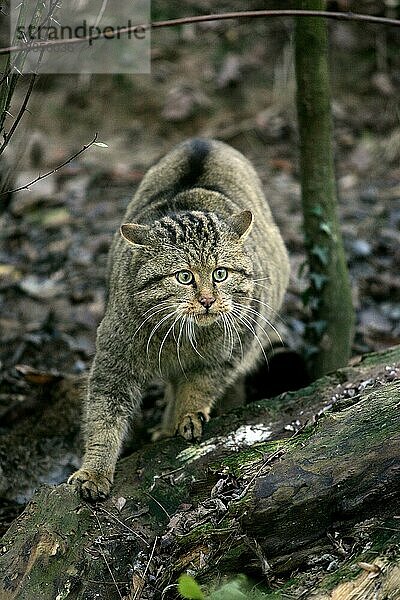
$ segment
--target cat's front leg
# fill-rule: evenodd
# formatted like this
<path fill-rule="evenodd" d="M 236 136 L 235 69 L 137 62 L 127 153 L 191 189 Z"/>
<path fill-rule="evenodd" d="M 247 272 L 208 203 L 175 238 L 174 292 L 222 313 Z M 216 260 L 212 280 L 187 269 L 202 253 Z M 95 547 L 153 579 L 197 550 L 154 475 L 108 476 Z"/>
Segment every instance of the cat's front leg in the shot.
<path fill-rule="evenodd" d="M 116 463 L 127 431 L 131 415 L 134 409 L 138 407 L 141 397 L 141 391 L 132 372 L 126 357 L 121 357 L 118 350 L 122 346 L 109 344 L 97 351 L 89 379 L 88 394 L 84 405 L 83 426 L 85 445 L 85 451 L 81 468 L 70 476 L 68 482 L 78 490 L 84 499 L 91 501 L 103 500 L 108 496 L 113 480 Z"/>
<path fill-rule="evenodd" d="M 99 396 L 87 398 L 86 407 L 85 432 L 85 452 L 81 468 L 69 477 L 68 482 L 76 488 L 84 499 L 91 501 L 103 500 L 109 495 L 114 475 L 115 467 L 128 424 L 128 415 L 120 413 L 116 408 L 119 402 L 118 398 Z"/>
<path fill-rule="evenodd" d="M 221 373 L 212 373 L 205 371 L 201 373 L 192 374 L 186 381 L 182 382 L 177 386 L 173 418 L 171 425 L 171 429 L 188 441 L 196 441 L 201 438 L 204 424 L 210 419 L 210 413 L 213 405 L 216 400 L 221 397 L 227 385 Z"/>

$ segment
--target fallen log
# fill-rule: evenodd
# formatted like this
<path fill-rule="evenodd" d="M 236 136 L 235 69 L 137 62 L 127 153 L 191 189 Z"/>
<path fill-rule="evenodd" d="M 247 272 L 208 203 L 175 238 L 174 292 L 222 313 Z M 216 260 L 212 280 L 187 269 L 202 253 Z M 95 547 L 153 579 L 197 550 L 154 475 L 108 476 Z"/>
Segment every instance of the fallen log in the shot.
<path fill-rule="evenodd" d="M 386 555 L 395 543 L 400 543 L 398 512 L 400 481 L 400 347 L 367 356 L 354 365 L 323 378 L 304 389 L 254 403 L 211 421 L 200 444 L 191 446 L 182 440 L 174 439 L 147 445 L 119 462 L 112 498 L 103 504 L 92 506 L 82 502 L 67 485 L 41 487 L 23 512 L 4 536 L 0 561 L 0 597 L 6 600 L 120 598 L 154 598 L 176 593 L 176 582 L 180 573 L 188 571 L 205 584 L 215 581 L 223 574 L 244 572 L 257 577 L 263 577 L 276 587 L 276 577 L 285 577 L 296 569 L 308 570 L 312 560 L 327 556 L 337 560 L 337 573 L 350 560 L 364 560 L 365 564 L 373 562 L 368 552 L 379 553 L 387 566 L 381 575 L 382 582 L 399 557 Z M 374 541 L 382 527 L 388 534 L 377 551 Z M 323 579 L 324 572 L 315 574 L 315 585 Z"/>
<path fill-rule="evenodd" d="M 18 514 L 40 484 L 45 483 L 57 484 L 67 479 L 71 472 L 79 468 L 81 460 L 79 455 L 83 445 L 80 433 L 82 403 L 87 383 L 87 375 L 74 375 L 42 372 L 25 365 L 17 365 L 16 370 L 28 385 L 24 390 L 23 402 L 12 400 L 6 403 L 12 408 L 1 419 L 3 429 L 0 439 L 0 498 L 4 501 L 0 505 L 0 531 L 4 532 L 8 524 L 3 514 L 6 502 Z M 279 348 L 269 359 L 269 368 L 262 368 L 247 379 L 247 395 L 252 399 L 269 398 L 289 389 L 304 387 L 309 382 L 301 356 L 287 349 Z M 144 418 L 135 423 L 134 429 L 135 433 L 134 439 L 129 439 L 123 455 L 127 455 L 149 442 L 148 428 L 159 423 L 163 407 L 154 407 L 162 398 L 162 389 L 155 385 L 144 398 Z M 290 368 L 290 382 L 285 378 Z"/>

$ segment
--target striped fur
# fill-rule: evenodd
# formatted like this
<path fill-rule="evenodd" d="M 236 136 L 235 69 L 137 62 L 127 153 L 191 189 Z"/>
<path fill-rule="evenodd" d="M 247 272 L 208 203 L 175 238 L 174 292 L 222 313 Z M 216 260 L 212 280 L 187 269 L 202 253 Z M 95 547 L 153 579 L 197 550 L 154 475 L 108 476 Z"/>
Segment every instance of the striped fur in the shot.
<path fill-rule="evenodd" d="M 234 389 L 239 390 L 243 376 L 256 366 L 274 333 L 273 323 L 287 286 L 289 266 L 286 250 L 262 192 L 260 182 L 252 166 L 239 152 L 220 142 L 194 138 L 178 146 L 147 173 L 126 212 L 121 232 L 116 234 L 109 257 L 109 298 L 105 316 L 98 330 L 96 354 L 91 372 L 84 421 L 86 451 L 82 468 L 69 478 L 87 499 L 97 499 L 108 495 L 113 476 L 115 465 L 131 414 L 139 408 L 143 389 L 153 377 L 158 376 L 165 380 L 167 407 L 161 427 L 154 437 L 180 434 L 188 440 L 198 439 L 214 402 L 224 397 L 232 398 Z"/>

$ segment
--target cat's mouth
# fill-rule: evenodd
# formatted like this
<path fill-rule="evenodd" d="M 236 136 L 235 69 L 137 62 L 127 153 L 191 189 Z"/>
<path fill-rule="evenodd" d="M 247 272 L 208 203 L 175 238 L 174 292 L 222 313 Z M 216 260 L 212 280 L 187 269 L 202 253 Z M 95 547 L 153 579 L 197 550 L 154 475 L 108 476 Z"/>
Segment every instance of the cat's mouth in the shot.
<path fill-rule="evenodd" d="M 205 326 L 210 325 L 216 321 L 220 317 L 220 313 L 214 312 L 216 313 L 205 312 L 203 313 L 198 313 L 194 315 L 194 319 L 196 323 L 200 326 Z"/>
<path fill-rule="evenodd" d="M 200 326 L 208 326 L 216 322 L 221 318 L 223 313 L 230 312 L 227 310 L 216 310 L 212 311 L 208 310 L 207 311 L 195 313 L 191 315 L 195 323 Z"/>
<path fill-rule="evenodd" d="M 223 314 L 229 313 L 232 310 L 228 303 L 224 302 L 216 302 L 212 306 L 206 307 L 200 306 L 188 306 L 186 313 L 189 318 L 200 327 L 208 326 L 216 322 L 222 318 Z"/>

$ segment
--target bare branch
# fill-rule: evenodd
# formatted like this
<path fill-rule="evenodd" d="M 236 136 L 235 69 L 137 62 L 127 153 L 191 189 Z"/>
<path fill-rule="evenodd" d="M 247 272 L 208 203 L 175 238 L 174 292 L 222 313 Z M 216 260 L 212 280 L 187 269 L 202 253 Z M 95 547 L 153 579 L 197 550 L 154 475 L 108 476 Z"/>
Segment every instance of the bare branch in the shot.
<path fill-rule="evenodd" d="M 96 133 L 92 141 L 84 146 L 77 152 L 71 156 L 62 163 L 53 169 L 49 171 L 44 174 L 40 175 L 33 180 L 27 184 L 11 190 L 0 192 L 0 196 L 2 195 L 14 193 L 22 190 L 29 189 L 30 186 L 39 181 L 58 171 L 92 146 L 96 141 L 98 137 L 98 133 Z"/>
<path fill-rule="evenodd" d="M 192 23 L 216 20 L 225 20 L 247 18 L 276 17 L 307 17 L 314 16 L 337 20 L 365 21 L 373 23 L 383 24 L 400 27 L 400 20 L 361 14 L 349 11 L 345 12 L 302 10 L 293 10 L 285 9 L 283 10 L 273 10 L 243 11 L 186 17 L 175 19 L 154 22 L 150 24 L 151 28 L 167 27 Z"/>
<path fill-rule="evenodd" d="M 11 55 L 9 55 L 5 71 L 0 81 L 0 85 L 7 85 L 8 91 L 1 94 L 5 99 L 0 110 L 0 132 L 4 131 L 4 123 L 7 112 L 18 81 L 21 75 L 18 70 L 14 74 L 15 64 L 12 64 Z M 42 48 L 38 57 L 36 66 L 36 70 L 31 77 L 26 94 L 16 118 L 8 133 L 4 132 L 3 136 L 3 142 L 0 148 L 0 156 L 8 144 L 20 122 L 24 114 L 27 109 L 27 105 L 33 89 L 37 75 L 45 50 L 45 48 Z M 47 22 L 51 17 L 57 6 L 57 0 L 53 0 L 48 13 L 41 25 Z M 39 16 L 41 16 L 42 7 L 39 9 Z M 14 62 L 15 63 L 19 57 L 17 56 Z M 9 76 L 11 79 L 10 83 L 8 82 Z M 25 56 L 26 51 L 24 50 Z"/>
<path fill-rule="evenodd" d="M 30 80 L 29 85 L 17 116 L 14 121 L 13 125 L 8 133 L 4 133 L 4 140 L 0 148 L 0 155 L 2 154 L 14 133 L 20 121 L 26 110 L 27 105 L 32 92 L 33 88 L 37 75 L 36 73 L 31 76 Z"/>
<path fill-rule="evenodd" d="M 271 10 L 243 11 L 204 15 L 193 16 L 154 22 L 145 24 L 140 24 L 120 29 L 118 34 L 125 34 L 132 33 L 139 29 L 145 30 L 197 23 L 203 22 L 249 18 L 286 17 L 319 17 L 338 20 L 366 22 L 396 27 L 400 27 L 400 20 L 389 18 L 350 12 L 338 12 L 303 10 L 286 10 Z M 46 47 L 50 47 L 65 44 L 72 44 L 99 39 L 109 36 L 109 32 L 102 32 L 95 35 L 83 37 L 39 42 L 29 45 L 23 47 L 19 45 L 2 48 L 0 48 L 0 55 L 25 50 L 29 51 L 30 46 L 36 49 Z"/>

